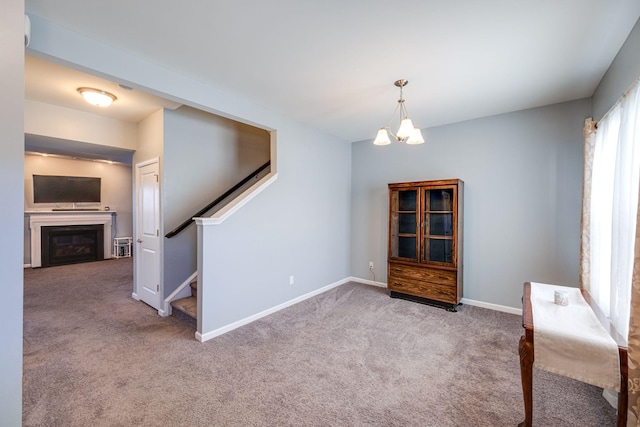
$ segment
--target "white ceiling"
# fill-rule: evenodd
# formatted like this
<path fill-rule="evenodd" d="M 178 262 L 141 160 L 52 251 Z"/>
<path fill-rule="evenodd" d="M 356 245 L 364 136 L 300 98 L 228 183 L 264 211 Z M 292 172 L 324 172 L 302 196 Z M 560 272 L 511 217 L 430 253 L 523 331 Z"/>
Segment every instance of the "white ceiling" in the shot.
<path fill-rule="evenodd" d="M 143 92 L 122 86 L 116 83 L 55 64 L 30 56 L 25 56 L 25 98 L 63 107 L 98 114 L 120 120 L 136 123 L 162 107 L 173 109 L 178 108 L 180 104 Z M 118 99 L 109 107 L 99 107 L 87 104 L 77 90 L 81 87 L 97 88 L 114 94 Z"/>
<path fill-rule="evenodd" d="M 119 0 L 101 1 L 71 0 L 26 0 L 26 11 L 59 24 L 101 42 L 135 54 L 160 65 L 280 111 L 286 115 L 349 141 L 372 139 L 379 127 L 388 124 L 399 94 L 392 82 L 403 77 L 411 82 L 405 89 L 406 106 L 415 125 L 422 128 L 592 96 L 592 93 L 640 15 L 640 0 L 451 0 L 271 0 L 197 1 Z M 37 89 L 27 80 L 27 93 L 36 100 L 43 88 Z M 55 86 L 57 77 L 42 79 Z"/>

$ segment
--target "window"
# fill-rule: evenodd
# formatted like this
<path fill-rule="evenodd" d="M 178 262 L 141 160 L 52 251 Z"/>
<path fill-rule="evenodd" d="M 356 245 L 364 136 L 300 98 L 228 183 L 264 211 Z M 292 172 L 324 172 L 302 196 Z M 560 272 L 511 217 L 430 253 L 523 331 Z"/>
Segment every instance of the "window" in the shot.
<path fill-rule="evenodd" d="M 590 291 L 598 304 L 624 337 L 628 336 L 632 277 L 634 256 L 640 170 L 640 89 L 637 81 L 616 105 L 599 121 L 594 147 L 590 214 L 591 278 Z"/>

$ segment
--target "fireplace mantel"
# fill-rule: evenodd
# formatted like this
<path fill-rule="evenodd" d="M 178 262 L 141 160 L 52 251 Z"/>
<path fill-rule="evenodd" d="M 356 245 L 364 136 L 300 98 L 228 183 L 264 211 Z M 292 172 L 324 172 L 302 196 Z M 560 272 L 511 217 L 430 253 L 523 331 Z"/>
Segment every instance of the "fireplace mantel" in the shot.
<path fill-rule="evenodd" d="M 104 258 L 108 259 L 112 257 L 111 247 L 113 218 L 115 211 L 26 211 L 24 214 L 29 216 L 29 221 L 31 233 L 31 267 L 41 267 L 41 227 L 46 226 L 92 225 L 104 224 Z"/>

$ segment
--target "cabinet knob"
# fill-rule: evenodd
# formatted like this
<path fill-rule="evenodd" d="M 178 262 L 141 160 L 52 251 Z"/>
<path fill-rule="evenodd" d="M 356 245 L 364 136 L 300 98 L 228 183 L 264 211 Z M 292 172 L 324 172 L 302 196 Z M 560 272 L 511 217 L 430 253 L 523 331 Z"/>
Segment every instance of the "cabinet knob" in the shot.
<path fill-rule="evenodd" d="M 142 239 L 138 238 L 137 241 L 138 243 L 142 243 L 144 241 Z"/>

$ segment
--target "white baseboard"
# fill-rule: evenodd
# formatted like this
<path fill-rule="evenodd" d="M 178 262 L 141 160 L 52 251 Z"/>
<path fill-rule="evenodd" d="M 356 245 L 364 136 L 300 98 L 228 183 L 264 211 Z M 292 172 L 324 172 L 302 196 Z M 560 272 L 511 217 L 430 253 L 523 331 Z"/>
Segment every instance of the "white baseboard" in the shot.
<path fill-rule="evenodd" d="M 369 285 L 374 286 L 386 288 L 387 284 L 383 282 L 379 282 L 361 278 L 351 276 L 351 277 L 348 278 L 348 281 L 352 281 Z"/>
<path fill-rule="evenodd" d="M 461 301 L 462 304 L 470 305 L 502 312 L 519 315 L 522 315 L 522 309 L 519 309 L 507 306 L 500 305 L 473 300 L 465 298 L 462 298 Z"/>
<path fill-rule="evenodd" d="M 461 298 L 461 303 L 463 304 L 485 308 L 490 309 L 496 311 L 504 312 L 512 314 L 522 315 L 522 309 L 521 309 L 479 301 L 465 298 Z M 379 282 L 375 282 L 370 280 L 354 277 L 350 277 L 349 280 L 357 282 L 374 286 L 385 287 L 386 289 L 386 283 Z"/>
<path fill-rule="evenodd" d="M 202 334 L 199 332 L 195 332 L 195 337 L 199 342 L 204 342 L 245 325 L 266 316 L 303 301 L 312 297 L 318 295 L 350 281 L 352 278 L 346 278 L 303 295 L 295 298 L 273 307 L 222 327 Z"/>
<path fill-rule="evenodd" d="M 168 308 L 162 309 L 158 309 L 158 312 L 159 316 L 164 317 L 171 315 L 171 307 L 169 306 Z M 137 294 L 138 293 L 133 292 L 132 294 L 132 298 L 137 301 L 140 301 L 140 299 Z"/>
<path fill-rule="evenodd" d="M 315 296 L 330 290 L 336 287 L 351 281 L 365 284 L 373 286 L 386 288 L 386 283 L 350 276 L 346 278 L 293 299 L 263 311 L 209 332 L 204 333 L 196 332 L 195 337 L 199 342 L 204 342 L 245 325 L 271 314 Z M 512 314 L 522 315 L 522 310 L 516 308 L 479 301 L 463 298 L 460 303 Z"/>

